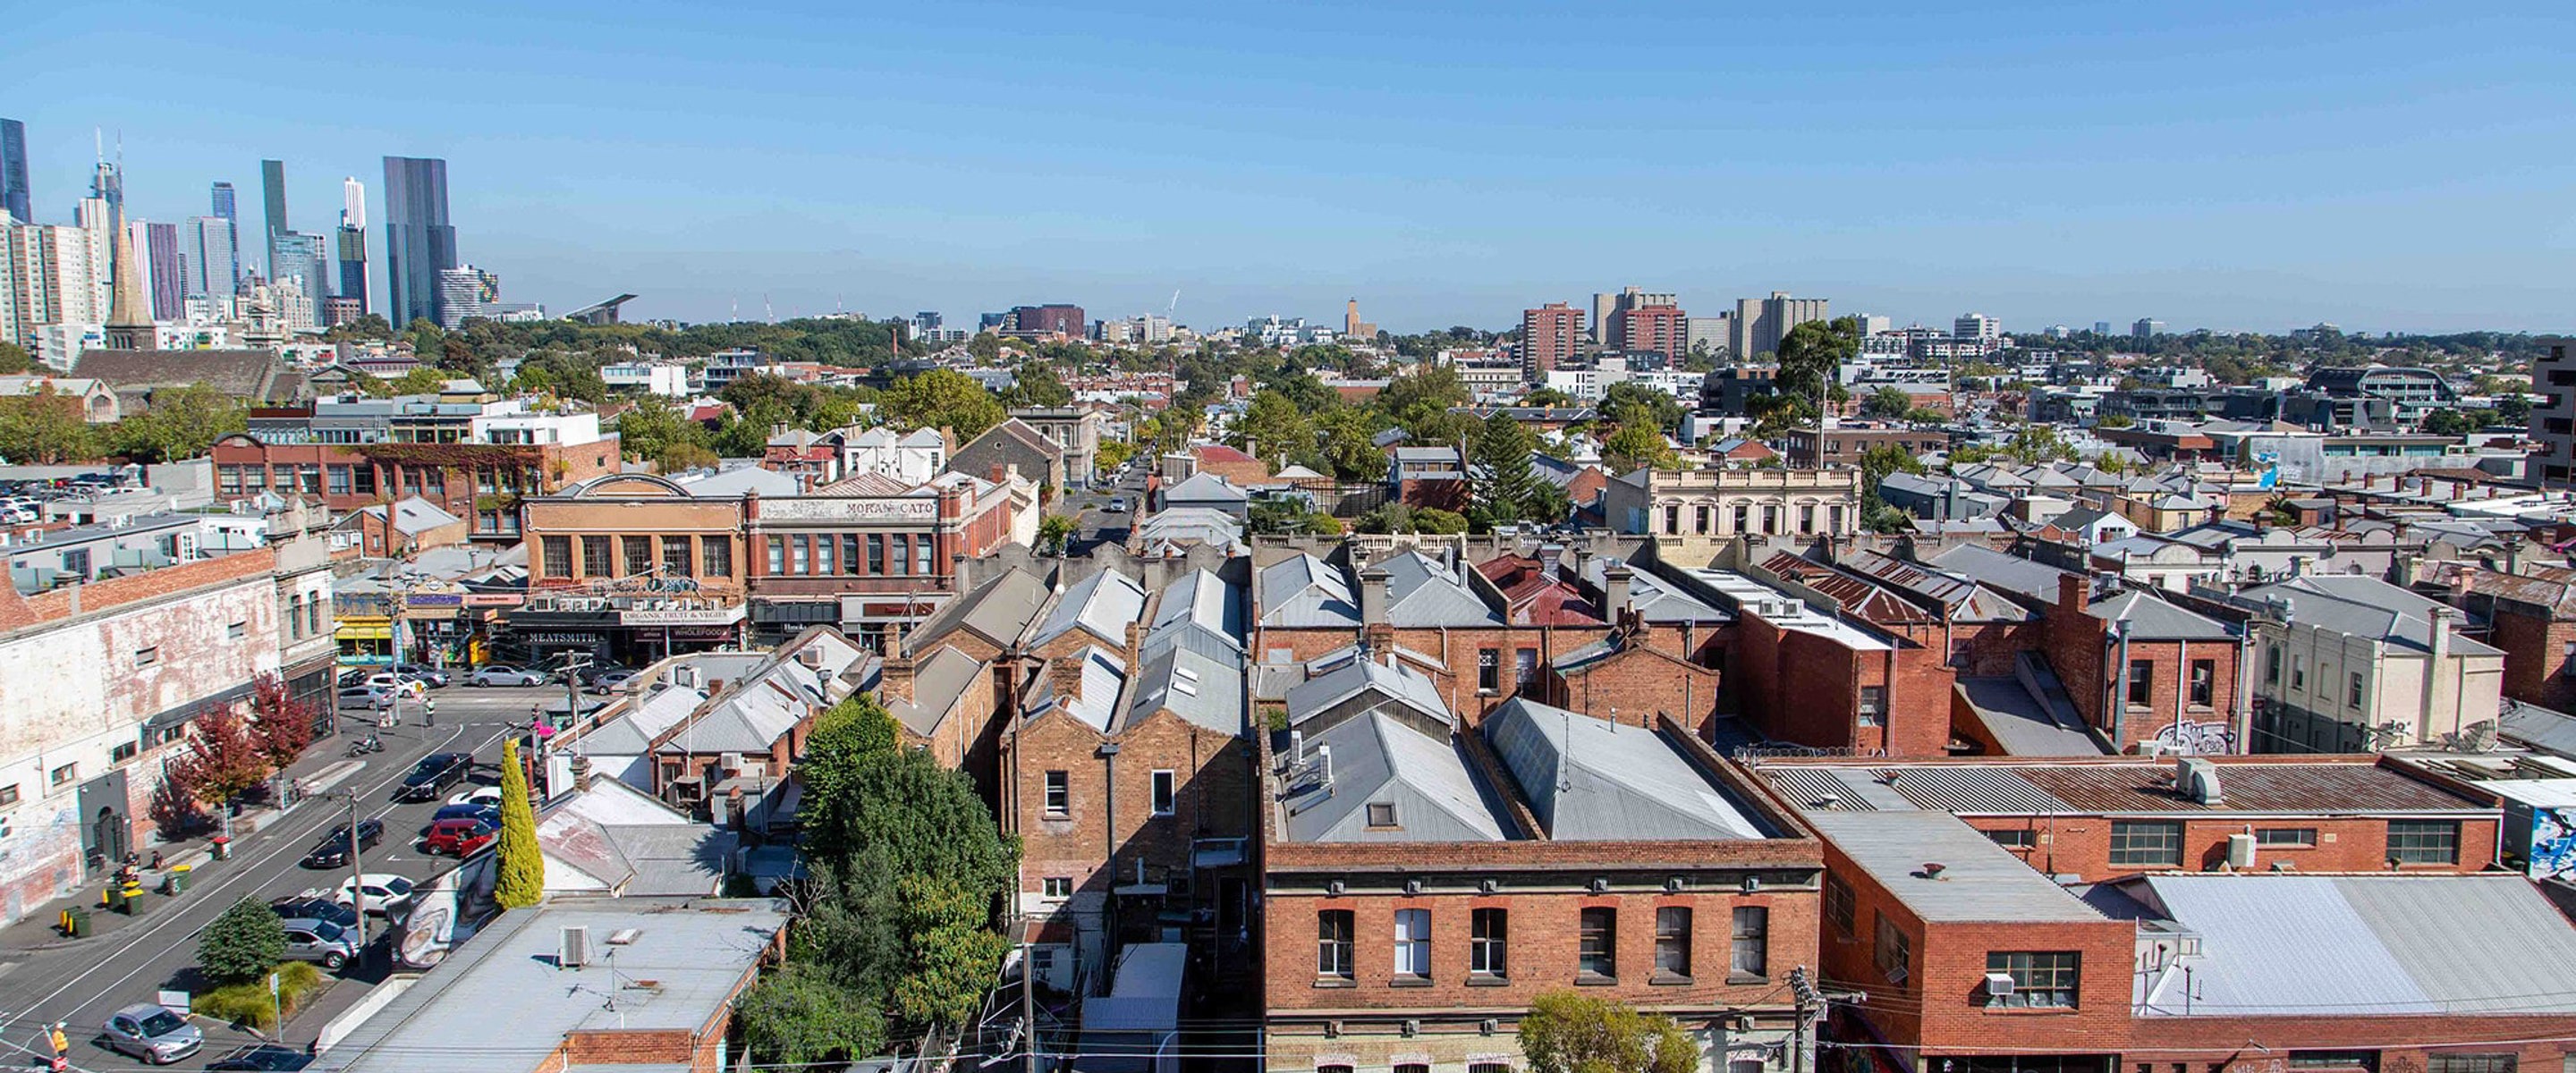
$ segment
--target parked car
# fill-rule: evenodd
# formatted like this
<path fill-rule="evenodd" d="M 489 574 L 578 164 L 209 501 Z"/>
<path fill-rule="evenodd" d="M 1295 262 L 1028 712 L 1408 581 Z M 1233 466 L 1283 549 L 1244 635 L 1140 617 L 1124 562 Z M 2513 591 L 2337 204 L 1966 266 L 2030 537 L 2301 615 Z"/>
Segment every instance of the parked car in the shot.
<path fill-rule="evenodd" d="M 497 827 L 499 823 L 499 811 L 497 805 L 473 802 L 458 804 L 442 805 L 432 817 L 433 826 L 441 821 L 454 820 L 474 820 Z"/>
<path fill-rule="evenodd" d="M 503 796 L 499 787 L 476 785 L 461 791 L 449 797 L 446 804 L 451 806 L 469 804 L 487 805 L 497 811 Z"/>
<path fill-rule="evenodd" d="M 165 1007 L 153 1004 L 138 1004 L 125 1008 L 110 1016 L 104 1024 L 105 1041 L 110 1048 L 155 1064 L 171 1064 L 195 1054 L 203 1045 L 203 1035 L 197 1027 Z"/>
<path fill-rule="evenodd" d="M 363 710 L 380 711 L 390 708 L 395 697 L 392 690 L 361 685 L 338 690 L 335 700 L 336 707 L 342 710 Z"/>
<path fill-rule="evenodd" d="M 414 888 L 411 881 L 398 875 L 375 873 L 368 873 L 349 880 L 344 880 L 331 897 L 336 904 L 353 907 L 362 892 L 366 900 L 365 911 L 371 915 L 390 917 L 398 910 L 408 906 L 413 896 Z"/>
<path fill-rule="evenodd" d="M 584 668 L 577 674 L 585 687 L 600 687 L 608 684 L 606 680 L 615 677 L 621 678 L 632 677 L 637 671 L 633 668 L 615 664 L 603 664 Z"/>
<path fill-rule="evenodd" d="M 398 693 L 408 699 L 418 700 L 426 697 L 429 685 L 421 679 L 392 672 L 378 672 L 367 677 L 362 685 Z"/>
<path fill-rule="evenodd" d="M 272 1044 L 246 1045 L 229 1053 L 205 1067 L 209 1071 L 224 1073 L 291 1073 L 305 1068 L 313 1060 L 311 1056 L 298 1049 Z"/>
<path fill-rule="evenodd" d="M 322 869 L 344 867 L 349 863 L 351 855 L 349 843 L 351 832 L 347 825 L 335 825 L 303 859 L 302 866 L 309 868 Z M 384 827 L 380 820 L 366 819 L 358 822 L 355 832 L 359 851 L 370 848 L 380 843 Z"/>
<path fill-rule="evenodd" d="M 620 689 L 638 677 L 641 672 L 621 669 L 596 676 L 590 683 L 591 688 L 603 691 Z"/>
<path fill-rule="evenodd" d="M 272 911 L 282 919 L 305 918 L 323 920 L 348 928 L 356 927 L 358 916 L 354 909 L 319 896 L 317 891 L 278 899 L 271 902 Z"/>
<path fill-rule="evenodd" d="M 1110 513 L 1124 513 L 1128 511 L 1128 501 L 1123 497 L 1116 497 L 1109 500 L 1103 511 Z"/>
<path fill-rule="evenodd" d="M 397 801 L 427 801 L 436 799 L 466 777 L 472 765 L 472 755 L 467 753 L 439 753 L 423 758 L 405 779 L 397 795 Z"/>
<path fill-rule="evenodd" d="M 392 668 L 394 673 L 420 680 L 432 688 L 443 688 L 449 685 L 451 681 L 450 675 L 443 669 L 412 663 L 397 663 Z"/>
<path fill-rule="evenodd" d="M 423 851 L 434 854 L 447 854 L 462 858 L 468 856 L 482 848 L 497 837 L 498 825 L 479 818 L 451 818 L 436 821 L 423 843 Z"/>
<path fill-rule="evenodd" d="M 540 686 L 548 683 L 552 676 L 546 672 L 493 663 L 477 669 L 467 678 L 467 684 L 474 686 Z"/>
<path fill-rule="evenodd" d="M 330 970 L 336 970 L 360 955 L 355 932 L 330 921 L 311 918 L 295 918 L 280 921 L 286 937 L 285 955 L 288 959 L 315 962 Z"/>

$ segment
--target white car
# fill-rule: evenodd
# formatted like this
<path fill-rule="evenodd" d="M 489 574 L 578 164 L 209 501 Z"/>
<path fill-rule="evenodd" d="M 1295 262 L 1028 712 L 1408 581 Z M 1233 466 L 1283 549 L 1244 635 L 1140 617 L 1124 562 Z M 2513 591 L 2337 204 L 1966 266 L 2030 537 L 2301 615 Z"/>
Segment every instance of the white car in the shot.
<path fill-rule="evenodd" d="M 473 786 L 448 798 L 445 803 L 449 805 L 489 805 L 496 808 L 500 806 L 503 794 L 498 786 Z"/>
<path fill-rule="evenodd" d="M 390 672 L 379 672 L 366 677 L 362 684 L 366 686 L 398 692 L 403 698 L 415 700 L 426 697 L 428 689 L 426 683 L 419 679 Z"/>
<path fill-rule="evenodd" d="M 506 665 L 493 664 L 476 669 L 467 680 L 467 684 L 475 686 L 541 686 L 548 683 L 549 675 L 545 672 Z"/>
<path fill-rule="evenodd" d="M 365 897 L 364 912 L 379 916 L 391 916 L 389 909 L 406 904 L 411 900 L 414 888 L 410 880 L 402 876 L 382 873 L 366 873 L 359 877 L 343 881 L 331 896 L 335 903 L 345 906 L 355 906 L 357 893 L 362 891 Z"/>

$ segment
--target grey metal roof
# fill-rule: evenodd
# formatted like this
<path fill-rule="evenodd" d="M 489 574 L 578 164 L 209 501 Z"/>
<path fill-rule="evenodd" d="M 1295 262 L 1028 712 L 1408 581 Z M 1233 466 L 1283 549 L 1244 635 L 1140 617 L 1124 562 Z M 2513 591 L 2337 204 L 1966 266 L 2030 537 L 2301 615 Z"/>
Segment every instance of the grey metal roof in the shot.
<path fill-rule="evenodd" d="M 2515 874 L 2306 876 L 2258 873 L 2155 875 L 2119 885 L 2121 890 L 2201 939 L 2200 955 L 2182 959 L 2189 980 L 2180 972 L 2140 976 L 2136 1001 L 2148 1016 L 2323 1015 L 2366 1008 L 2372 1015 L 2576 1012 L 2576 930 L 2527 879 Z"/>
<path fill-rule="evenodd" d="M 1312 555 L 1302 553 L 1264 567 L 1258 575 L 1257 595 L 1261 603 L 1261 625 L 1284 628 L 1343 628 L 1359 626 L 1360 616 L 1357 599 L 1342 572 Z"/>
<path fill-rule="evenodd" d="M 1553 840 L 1760 839 L 1764 831 L 1655 730 L 1621 725 L 1514 697 L 1483 721 L 1481 730 L 1519 786 Z"/>
<path fill-rule="evenodd" d="M 1386 616 L 1388 624 L 1400 628 L 1422 628 L 1505 625 L 1502 618 L 1470 589 L 1458 572 L 1414 549 L 1372 565 L 1386 569 L 1388 575 Z"/>
<path fill-rule="evenodd" d="M 1131 722 L 1164 707 L 1192 723 L 1226 734 L 1239 734 L 1245 731 L 1243 676 L 1238 661 L 1221 661 L 1183 647 L 1171 647 L 1151 657 L 1136 678 L 1135 695 L 1126 719 Z"/>
<path fill-rule="evenodd" d="M 2430 650 L 2433 616 L 2446 606 L 2378 579 L 2357 575 L 2306 575 L 2239 593 L 2237 601 L 2257 606 L 2278 598 L 2291 601 L 2290 621 L 2356 637 L 2386 641 L 2418 651 Z M 2454 633 L 2447 643 L 2452 653 L 2475 655 L 2502 655 L 2499 649 Z"/>
<path fill-rule="evenodd" d="M 944 606 L 904 638 L 902 651 L 913 656 L 958 629 L 967 629 L 999 647 L 1016 643 L 1051 595 L 1045 583 L 1025 571 L 1013 568 Z"/>
<path fill-rule="evenodd" d="M 1380 699 L 1378 707 L 1393 705 L 1412 709 L 1431 721 L 1453 725 L 1456 720 L 1434 682 L 1427 676 L 1396 663 L 1373 661 L 1362 657 L 1289 689 L 1286 699 L 1287 713 L 1292 726 L 1306 722 L 1319 712 L 1339 706 L 1364 693 L 1374 692 Z"/>
<path fill-rule="evenodd" d="M 1126 683 L 1127 667 L 1120 656 L 1096 646 L 1087 646 L 1072 657 L 1080 666 L 1078 690 L 1072 694 L 1059 692 L 1052 675 L 1038 679 L 1034 699 L 1024 714 L 1024 718 L 1033 719 L 1052 711 L 1062 710 L 1101 733 L 1109 733 L 1118 714 L 1117 700 Z"/>
<path fill-rule="evenodd" d="M 2011 769 L 1980 766 L 1933 766 L 1880 769 L 1877 773 L 1891 787 L 1919 809 L 1945 813 L 2011 813 L 2076 811 L 2072 806 L 2042 790 Z"/>
<path fill-rule="evenodd" d="M 985 664 L 953 647 L 941 646 L 915 664 L 912 700 L 884 699 L 883 706 L 910 730 L 919 735 L 930 735 L 969 686 L 983 679 Z"/>
<path fill-rule="evenodd" d="M 2532 748 L 2562 756 L 2576 757 L 2576 717 L 2507 698 L 2499 721 L 2503 736 L 2526 744 Z"/>
<path fill-rule="evenodd" d="M 319 1073 L 445 1073 L 456 1068 L 459 1041 L 504 1040 L 539 1050 L 559 1044 L 567 1033 L 587 1030 L 696 1032 L 724 1009 L 789 918 L 785 902 L 767 899 L 569 899 L 504 912 L 324 1054 L 308 1068 Z M 562 927 L 586 927 L 596 951 L 615 951 L 616 966 L 560 970 L 554 964 Z M 608 937 L 631 929 L 633 942 L 611 946 Z M 620 985 L 640 978 L 654 981 L 650 989 Z M 602 998 L 616 993 L 614 1009 Z"/>
<path fill-rule="evenodd" d="M 1145 517 L 1137 526 L 1137 538 L 1158 554 L 1160 550 L 1152 546 L 1183 547 L 1192 544 L 1207 544 L 1231 551 L 1242 544 L 1242 523 L 1225 511 L 1204 507 L 1176 506 Z"/>
<path fill-rule="evenodd" d="M 1080 628 L 1107 645 L 1122 647 L 1126 644 L 1125 627 L 1140 620 L 1148 596 L 1142 584 L 1115 569 L 1105 569 L 1079 581 L 1065 591 L 1028 641 L 1029 646 L 1042 646 Z"/>
<path fill-rule="evenodd" d="M 1186 573 L 1165 588 L 1152 622 L 1157 631 L 1178 622 L 1193 622 L 1235 642 L 1238 649 L 1245 634 L 1239 588 L 1208 569 L 1197 569 Z"/>
<path fill-rule="evenodd" d="M 2221 622 L 2184 609 L 2146 591 L 2129 591 L 2088 605 L 2087 613 L 2107 622 L 2127 621 L 2131 638 L 2155 640 L 2199 640 L 2222 641 L 2233 640 L 2235 635 Z"/>
<path fill-rule="evenodd" d="M 694 688 L 668 685 L 638 699 L 625 699 L 622 713 L 581 734 L 563 748 L 583 756 L 642 755 L 650 750 L 651 739 L 678 723 L 705 700 L 705 694 Z"/>
<path fill-rule="evenodd" d="M 1826 802 L 1833 801 L 1832 808 L 1849 811 L 1875 811 L 1878 807 L 1841 777 L 1837 768 L 1788 765 L 1766 765 L 1757 770 L 1785 797 L 1802 810 L 1827 807 Z"/>
<path fill-rule="evenodd" d="M 1629 607 L 1648 623 L 1719 623 L 1732 621 L 1734 616 L 1682 591 L 1644 569 L 1631 567 L 1629 587 Z M 1582 578 L 1598 591 L 1606 593 L 1607 569 L 1615 557 L 1598 555 L 1585 564 Z"/>
<path fill-rule="evenodd" d="M 1373 712 L 1341 723 L 1308 740 L 1283 802 L 1286 837 L 1299 842 L 1429 842 L 1504 841 L 1507 837 L 1493 807 L 1453 741 L 1436 740 L 1390 716 Z M 1393 805 L 1394 825 L 1370 827 L 1367 804 Z"/>
<path fill-rule="evenodd" d="M 2049 923 L 2101 921 L 2102 915 L 1957 818 L 1938 812 L 1903 812 L 1807 810 L 1803 816 L 1841 852 L 1921 919 L 1936 923 L 1975 922 Z M 1944 866 L 1938 878 L 1925 875 L 1926 862 Z"/>
<path fill-rule="evenodd" d="M 2001 745 L 2008 756 L 2103 756 L 2107 751 L 2080 723 L 2060 717 L 2012 676 L 1973 676 L 1957 678 L 1956 689 L 1975 717 Z"/>
<path fill-rule="evenodd" d="M 1173 504 L 1236 503 L 1247 502 L 1250 495 L 1218 474 L 1203 471 L 1163 490 L 1164 502 Z"/>
<path fill-rule="evenodd" d="M 1930 557 L 1927 561 L 1932 566 L 1969 577 L 1999 589 L 2046 603 L 2055 603 L 2059 594 L 2059 579 L 2068 573 L 2030 560 L 2009 555 L 1975 544 L 1962 544 Z"/>

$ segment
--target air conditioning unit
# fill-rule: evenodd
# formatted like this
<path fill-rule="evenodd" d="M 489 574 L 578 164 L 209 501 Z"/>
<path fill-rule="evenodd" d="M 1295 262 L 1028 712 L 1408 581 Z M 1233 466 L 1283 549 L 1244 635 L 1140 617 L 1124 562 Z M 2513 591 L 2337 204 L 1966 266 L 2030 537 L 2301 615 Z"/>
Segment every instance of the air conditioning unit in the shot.
<path fill-rule="evenodd" d="M 2015 984 L 2009 973 L 1991 972 L 1984 975 L 1984 989 L 1990 1004 L 1999 1004 L 2014 993 Z"/>
<path fill-rule="evenodd" d="M 2256 866 L 2257 837 L 2249 833 L 2236 833 L 2228 836 L 2226 859 L 2229 869 L 2237 871 L 2250 871 Z"/>
<path fill-rule="evenodd" d="M 588 964 L 589 934 L 587 926 L 564 926 L 559 932 L 558 968 L 578 968 Z"/>
<path fill-rule="evenodd" d="M 725 752 L 720 755 L 720 767 L 727 772 L 738 772 L 744 765 L 744 754 L 737 752 Z"/>
<path fill-rule="evenodd" d="M 1487 1018 L 1480 1022 L 1480 1034 L 1490 1036 L 1497 1034 L 1500 1028 L 1498 1019 Z"/>

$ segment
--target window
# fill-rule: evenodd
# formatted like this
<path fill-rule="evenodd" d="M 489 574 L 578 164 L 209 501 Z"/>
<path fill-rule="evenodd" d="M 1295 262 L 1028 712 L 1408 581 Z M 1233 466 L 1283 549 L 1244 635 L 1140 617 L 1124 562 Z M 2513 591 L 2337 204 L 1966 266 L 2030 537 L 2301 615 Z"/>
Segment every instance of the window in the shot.
<path fill-rule="evenodd" d="M 0 806 L 16 805 L 21 799 L 21 794 L 17 784 L 12 783 L 4 786 L 0 786 Z"/>
<path fill-rule="evenodd" d="M 546 577 L 568 578 L 572 576 L 571 551 L 571 538 L 567 536 L 541 536 L 541 570 Z"/>
<path fill-rule="evenodd" d="M 1064 876 L 1051 876 L 1042 878 L 1042 896 L 1049 898 L 1069 898 L 1072 892 L 1072 878 Z"/>
<path fill-rule="evenodd" d="M 722 537 L 708 537 L 701 542 L 702 574 L 708 577 L 730 577 L 732 573 L 730 539 Z"/>
<path fill-rule="evenodd" d="M 1876 939 L 1873 949 L 1874 964 L 1890 983 L 1902 984 L 1909 978 L 1911 963 L 1910 939 L 1885 913 L 1877 913 L 1875 931 Z"/>
<path fill-rule="evenodd" d="M 1480 908 L 1471 910 L 1470 974 L 1500 978 L 1508 976 L 1508 917 L 1505 908 Z"/>
<path fill-rule="evenodd" d="M 2427 1073 L 2516 1073 L 2518 1060 L 2516 1055 L 2509 1053 L 2435 1053 L 2427 1056 Z"/>
<path fill-rule="evenodd" d="M 2303 656 L 2293 655 L 2291 659 L 2291 689 L 2296 690 L 2304 690 L 2306 673 L 2305 661 Z"/>
<path fill-rule="evenodd" d="M 1712 521 L 1712 508 L 1706 505 L 1699 505 L 1694 508 L 1695 531 L 1701 534 L 1710 534 Z"/>
<path fill-rule="evenodd" d="M 914 567 L 915 555 L 914 542 L 908 535 L 896 534 L 891 539 L 894 562 L 894 572 L 899 575 L 910 575 L 916 572 Z M 922 572 L 927 572 L 928 558 L 928 549 L 925 547 L 920 550 L 920 558 L 923 568 Z"/>
<path fill-rule="evenodd" d="M 2379 1052 L 2366 1050 L 2341 1051 L 2331 1050 L 2292 1050 L 2288 1059 L 2288 1068 L 2337 1068 L 2341 1069 L 2358 1068 L 2375 1072 L 2379 1067 Z"/>
<path fill-rule="evenodd" d="M 785 537 L 771 536 L 765 539 L 766 560 L 766 572 L 771 576 L 783 575 L 786 571 Z"/>
<path fill-rule="evenodd" d="M 1538 670 L 1538 651 L 1534 648 L 1518 648 L 1516 652 L 1515 675 L 1515 692 L 1528 696 L 1536 696 L 1540 686 Z"/>
<path fill-rule="evenodd" d="M 2359 709 L 2363 705 L 2365 685 L 2365 679 L 2363 673 L 2355 671 L 2349 674 L 2348 682 L 2347 705 L 2352 708 Z"/>
<path fill-rule="evenodd" d="M 154 646 L 136 650 L 134 656 L 135 665 L 140 668 L 158 664 L 158 648 Z"/>
<path fill-rule="evenodd" d="M 2313 828 L 2257 828 L 2254 833 L 2257 846 L 2265 847 L 2314 847 L 2317 843 L 2317 830 Z"/>
<path fill-rule="evenodd" d="M 2414 821 L 2394 820 L 2389 823 L 2388 843 L 2390 859 L 2400 864 L 2456 864 L 2458 854 L 2459 824 L 2455 821 Z"/>
<path fill-rule="evenodd" d="M 842 534 L 839 539 L 841 544 L 840 567 L 846 574 L 857 574 L 861 571 L 862 556 L 860 538 L 857 534 Z"/>
<path fill-rule="evenodd" d="M 370 465 L 361 465 L 353 468 L 352 473 L 354 494 L 361 496 L 372 496 L 376 494 L 378 483 L 378 475 L 375 467 Z"/>
<path fill-rule="evenodd" d="M 1887 701 L 1887 691 L 1885 686 L 1864 686 L 1859 688 L 1858 707 L 1858 721 L 1860 726 L 1871 727 L 1882 725 Z"/>
<path fill-rule="evenodd" d="M 583 536 L 581 540 L 582 550 L 582 575 L 588 577 L 602 578 L 613 576 L 609 538 L 605 536 Z"/>
<path fill-rule="evenodd" d="M 1781 507 L 1777 505 L 1766 505 L 1763 509 L 1763 534 L 1777 534 L 1781 532 Z"/>
<path fill-rule="evenodd" d="M 58 788 L 69 785 L 76 781 L 78 776 L 77 767 L 79 766 L 75 763 L 63 765 L 53 768 L 49 775 L 49 779 L 52 786 Z"/>
<path fill-rule="evenodd" d="M 814 537 L 814 573 L 824 575 L 834 575 L 840 572 L 837 560 L 837 541 L 833 535 L 825 534 Z"/>
<path fill-rule="evenodd" d="M 299 593 L 291 596 L 289 609 L 286 621 L 291 639 L 300 639 L 303 635 L 304 596 Z"/>
<path fill-rule="evenodd" d="M 1175 772 L 1171 770 L 1156 770 L 1151 772 L 1151 807 L 1153 815 L 1164 816 L 1172 815 L 1176 810 Z"/>
<path fill-rule="evenodd" d="M 344 465 L 334 465 L 327 468 L 328 486 L 328 495 L 345 497 L 351 494 L 351 467 Z"/>
<path fill-rule="evenodd" d="M 2189 704 L 2199 707 L 2211 707 L 2214 703 L 2215 660 L 2191 660 L 2189 671 Z"/>
<path fill-rule="evenodd" d="M 800 534 L 793 537 L 790 543 L 790 564 L 787 572 L 797 575 L 809 574 L 811 561 L 811 539 L 809 535 Z"/>
<path fill-rule="evenodd" d="M 2023 827 L 2023 829 L 1989 830 L 1983 832 L 1989 839 L 1998 845 L 2008 849 L 2022 850 L 2036 848 L 2036 832 Z"/>
<path fill-rule="evenodd" d="M 1493 693 L 1499 691 L 1499 650 L 1494 648 L 1481 648 L 1478 653 L 1477 689 L 1481 693 Z"/>
<path fill-rule="evenodd" d="M 693 575 L 692 537 L 686 535 L 665 535 L 661 540 L 663 574 L 667 576 L 685 578 Z"/>
<path fill-rule="evenodd" d="M 1692 965 L 1692 913 L 1691 908 L 1669 906 L 1656 909 L 1654 971 L 1658 978 L 1690 978 Z"/>
<path fill-rule="evenodd" d="M 2565 642 L 2562 653 L 2562 664 L 2560 668 L 2560 676 L 2576 677 L 2576 641 Z"/>
<path fill-rule="evenodd" d="M 2175 822 L 2159 821 L 2113 821 L 2111 827 L 2109 863 L 2115 866 L 2176 867 L 2181 864 L 2181 825 Z"/>
<path fill-rule="evenodd" d="M 2134 660 L 2130 662 L 2127 680 L 2126 701 L 2131 706 L 2146 706 L 2152 703 L 2152 686 L 2153 662 L 2145 660 Z"/>
<path fill-rule="evenodd" d="M 866 574 L 881 575 L 885 572 L 885 537 L 881 534 L 869 534 L 867 540 Z"/>
<path fill-rule="evenodd" d="M 1731 975 L 1759 977 L 1767 976 L 1768 908 L 1759 906 L 1739 906 L 1734 909 L 1730 971 Z"/>
<path fill-rule="evenodd" d="M 1060 817 L 1069 814 L 1069 773 L 1062 770 L 1051 770 L 1044 773 L 1044 808 L 1047 815 Z"/>
<path fill-rule="evenodd" d="M 2267 654 L 2265 679 L 2268 684 L 2278 684 L 2281 678 L 2283 650 L 2276 645 L 2267 645 Z"/>
<path fill-rule="evenodd" d="M 307 627 L 307 633 L 311 635 L 318 635 L 321 631 L 321 618 L 322 602 L 318 593 L 310 596 L 307 601 L 305 610 Z"/>
<path fill-rule="evenodd" d="M 1749 505 L 1740 503 L 1733 507 L 1733 527 L 1731 532 L 1738 533 L 1746 532 L 1750 523 Z"/>
<path fill-rule="evenodd" d="M 247 636 L 247 622 L 234 622 L 227 625 L 226 631 L 228 639 L 241 639 Z"/>
<path fill-rule="evenodd" d="M 1323 910 L 1318 913 L 1318 952 L 1317 973 L 1319 977 L 1331 977 L 1347 980 L 1353 977 L 1353 913 L 1349 910 Z"/>
<path fill-rule="evenodd" d="M 2013 982 L 2008 995 L 1988 995 L 1987 1005 L 2005 1007 L 2068 1008 L 2076 1007 L 2080 957 L 2077 952 L 1990 952 L 1987 957 L 1987 973 L 2008 975 Z"/>
<path fill-rule="evenodd" d="M 1680 521 L 1680 508 L 1678 504 L 1668 505 L 1664 508 L 1664 532 L 1675 534 L 1682 532 Z"/>
<path fill-rule="evenodd" d="M 1582 908 L 1579 917 L 1579 971 L 1581 975 L 1611 978 L 1616 976 L 1616 912 L 1609 908 Z"/>
<path fill-rule="evenodd" d="M 1430 969 L 1430 912 L 1424 909 L 1400 909 L 1394 913 L 1393 971 L 1396 976 L 1428 978 Z"/>
<path fill-rule="evenodd" d="M 119 743 L 111 748 L 110 759 L 112 765 L 122 764 L 133 759 L 139 752 L 139 743 L 129 741 Z"/>
<path fill-rule="evenodd" d="M 1823 899 L 1826 915 L 1838 931 L 1847 936 L 1856 935 L 1856 897 L 1854 889 L 1846 882 L 1828 874 L 1824 881 Z"/>
<path fill-rule="evenodd" d="M 1391 829 L 1400 828 L 1398 812 L 1395 804 L 1391 802 L 1372 802 L 1367 804 L 1367 826 L 1371 828 Z"/>
<path fill-rule="evenodd" d="M 1423 1063 L 1399 1063 L 1392 1067 L 1391 1073 L 1431 1073 L 1431 1066 Z"/>
<path fill-rule="evenodd" d="M 1801 534 L 1813 534 L 1815 530 L 1816 509 L 1812 504 L 1802 504 L 1799 509 L 1799 529 Z"/>

